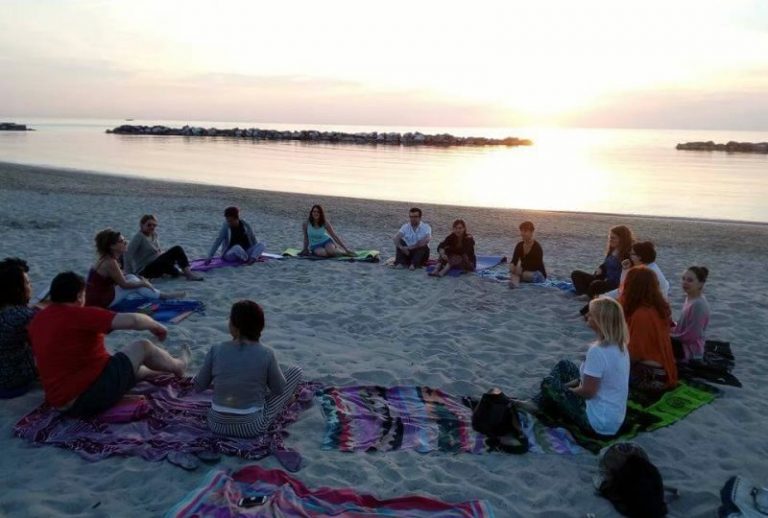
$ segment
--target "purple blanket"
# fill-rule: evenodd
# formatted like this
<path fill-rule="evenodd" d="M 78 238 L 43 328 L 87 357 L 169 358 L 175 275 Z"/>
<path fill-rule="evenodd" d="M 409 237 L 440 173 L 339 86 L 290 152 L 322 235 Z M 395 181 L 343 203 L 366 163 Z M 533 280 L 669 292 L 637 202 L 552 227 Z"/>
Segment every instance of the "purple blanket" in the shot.
<path fill-rule="evenodd" d="M 44 404 L 21 419 L 14 427 L 14 434 L 37 444 L 51 445 L 76 451 L 91 462 L 114 455 L 138 456 L 151 461 L 164 460 L 169 453 L 176 452 L 190 453 L 213 452 L 255 460 L 273 454 L 289 469 L 300 466 L 300 455 L 283 447 L 287 426 L 296 421 L 300 413 L 311 405 L 313 396 L 318 387 L 315 383 L 301 382 L 294 397 L 264 435 L 253 439 L 241 439 L 216 435 L 207 428 L 206 417 L 211 404 L 212 390 L 194 393 L 190 378 L 180 380 L 167 375 L 139 383 L 117 406 L 96 417 L 85 419 L 68 417 Z"/>

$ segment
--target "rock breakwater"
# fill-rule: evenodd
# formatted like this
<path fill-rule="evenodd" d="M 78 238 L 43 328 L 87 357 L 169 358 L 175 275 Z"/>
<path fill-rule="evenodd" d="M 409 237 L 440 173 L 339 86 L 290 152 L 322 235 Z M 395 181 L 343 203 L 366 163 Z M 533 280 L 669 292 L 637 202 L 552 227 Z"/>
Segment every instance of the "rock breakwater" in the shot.
<path fill-rule="evenodd" d="M 768 142 L 753 143 L 730 141 L 724 144 L 710 141 L 704 142 L 694 142 L 680 143 L 676 145 L 676 150 L 711 151 L 739 152 L 748 153 L 757 153 L 768 154 Z"/>
<path fill-rule="evenodd" d="M 113 129 L 108 129 L 106 133 L 129 135 L 148 135 L 198 137 L 226 137 L 276 141 L 293 141 L 371 145 L 375 144 L 413 146 L 411 145 L 444 146 L 528 146 L 533 144 L 532 140 L 509 137 L 500 139 L 481 137 L 460 137 L 448 134 L 423 134 L 419 132 L 398 133 L 394 132 L 368 132 L 350 133 L 309 130 L 287 131 L 253 128 L 243 129 L 239 128 L 225 129 L 185 126 L 181 128 L 172 128 L 164 126 L 122 125 Z"/>

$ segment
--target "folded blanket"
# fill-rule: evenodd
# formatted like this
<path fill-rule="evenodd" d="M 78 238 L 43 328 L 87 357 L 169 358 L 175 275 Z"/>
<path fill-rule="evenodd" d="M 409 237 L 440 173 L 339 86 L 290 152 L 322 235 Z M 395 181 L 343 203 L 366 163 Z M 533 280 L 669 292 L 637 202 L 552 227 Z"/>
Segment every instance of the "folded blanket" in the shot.
<path fill-rule="evenodd" d="M 379 262 L 380 251 L 376 250 L 360 250 L 354 251 L 354 255 L 350 256 L 321 257 L 314 255 L 301 255 L 301 250 L 296 248 L 288 248 L 282 253 L 283 257 L 311 260 L 333 260 L 355 262 Z"/>
<path fill-rule="evenodd" d="M 113 306 L 110 307 L 111 310 L 122 313 L 131 312 L 143 313 L 148 315 L 158 322 L 177 323 L 194 313 L 202 313 L 206 307 L 203 302 L 195 300 L 156 300 L 140 298 L 134 299 L 126 299 Z"/>
<path fill-rule="evenodd" d="M 481 272 L 493 268 L 502 263 L 506 263 L 507 259 L 506 256 L 476 256 L 476 265 L 475 272 Z M 463 269 L 454 267 L 450 269 L 446 275 L 452 277 L 457 277 L 467 272 Z M 437 263 L 436 259 L 428 261 L 426 271 L 430 274 L 436 267 Z"/>
<path fill-rule="evenodd" d="M 216 435 L 208 429 L 206 418 L 211 404 L 212 390 L 197 393 L 193 391 L 191 379 L 178 380 L 168 375 L 139 383 L 118 405 L 98 416 L 82 419 L 69 417 L 54 409 L 43 405 L 21 419 L 14 427 L 14 435 L 40 445 L 50 445 L 75 451 L 88 460 L 93 461 L 115 455 L 140 457 L 150 461 L 160 461 L 173 452 L 191 453 L 212 452 L 237 456 L 247 459 L 260 459 L 272 453 L 282 452 L 290 455 L 277 455 L 277 459 L 293 463 L 300 459 L 299 454 L 285 449 L 286 427 L 295 421 L 301 412 L 310 406 L 317 384 L 309 383 L 300 384 L 295 396 L 273 423 L 267 433 L 257 438 L 241 439 Z"/>
<path fill-rule="evenodd" d="M 404 516 L 416 518 L 424 517 L 441 518 L 489 518 L 494 515 L 488 502 L 476 500 L 453 504 L 423 496 L 407 496 L 381 500 L 372 495 L 358 492 L 351 488 L 327 488 L 310 489 L 301 482 L 282 471 L 264 469 L 256 465 L 249 465 L 231 474 L 221 470 L 212 470 L 198 487 L 164 515 L 168 518 L 256 516 L 260 517 L 275 516 L 286 517 L 386 517 Z M 242 498 L 266 496 L 266 503 L 251 506 L 239 505 Z"/>
<path fill-rule="evenodd" d="M 206 264 L 206 258 L 195 259 L 190 262 L 190 270 L 205 272 L 215 269 L 229 267 L 237 267 L 249 264 L 250 263 L 239 261 L 228 261 L 219 256 L 212 258 L 210 263 Z M 283 259 L 281 255 L 263 252 L 255 262 L 264 262 L 275 259 Z"/>
<path fill-rule="evenodd" d="M 654 401 L 640 401 L 648 397 L 635 393 L 630 395 L 625 420 L 617 435 L 612 437 L 600 437 L 585 433 L 572 423 L 562 419 L 560 415 L 545 407 L 541 409 L 542 413 L 536 416 L 548 427 L 557 426 L 568 430 L 576 442 L 594 453 L 598 453 L 600 449 L 616 442 L 628 441 L 642 432 L 650 432 L 673 424 L 681 420 L 695 410 L 711 402 L 722 394 L 720 390 L 708 384 L 691 380 L 681 380 L 676 388 L 666 392 Z"/>

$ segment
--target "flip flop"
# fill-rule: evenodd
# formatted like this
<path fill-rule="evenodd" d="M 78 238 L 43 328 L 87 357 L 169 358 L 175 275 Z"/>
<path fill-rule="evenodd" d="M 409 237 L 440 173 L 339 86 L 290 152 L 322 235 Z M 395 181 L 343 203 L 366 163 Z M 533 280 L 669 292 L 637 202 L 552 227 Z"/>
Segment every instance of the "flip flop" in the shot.
<path fill-rule="evenodd" d="M 192 471 L 196 469 L 200 466 L 200 460 L 192 454 L 181 452 L 171 452 L 166 456 L 166 460 L 170 463 L 188 471 Z"/>

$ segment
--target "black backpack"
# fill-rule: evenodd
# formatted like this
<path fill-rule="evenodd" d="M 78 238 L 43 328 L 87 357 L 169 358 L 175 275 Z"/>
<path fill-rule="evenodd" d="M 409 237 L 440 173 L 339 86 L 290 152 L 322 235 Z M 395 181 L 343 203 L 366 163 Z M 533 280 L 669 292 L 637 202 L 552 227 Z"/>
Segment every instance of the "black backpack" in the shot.
<path fill-rule="evenodd" d="M 514 454 L 520 454 L 528 452 L 529 442 L 522 429 L 516 407 L 513 401 L 503 393 L 485 393 L 474 408 L 472 418 L 472 425 L 474 430 L 487 436 L 486 444 L 492 451 L 497 450 Z M 518 444 L 510 443 L 510 438 Z"/>

